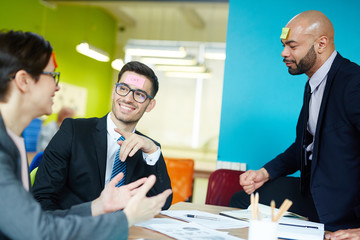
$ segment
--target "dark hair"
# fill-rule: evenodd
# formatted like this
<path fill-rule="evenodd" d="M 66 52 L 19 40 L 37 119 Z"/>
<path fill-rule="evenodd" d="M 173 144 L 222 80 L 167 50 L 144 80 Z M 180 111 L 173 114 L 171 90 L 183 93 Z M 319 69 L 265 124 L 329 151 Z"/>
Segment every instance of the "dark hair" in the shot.
<path fill-rule="evenodd" d="M 41 36 L 37 34 L 29 32 L 16 31 L 10 30 L 12 31 L 0 31 L 0 101 L 3 101 L 8 88 L 8 83 L 15 75 L 20 70 L 24 70 L 30 74 L 37 81 L 41 73 L 48 63 L 52 53 L 52 47 L 48 41 L 47 41 Z"/>
<path fill-rule="evenodd" d="M 120 80 L 122 75 L 127 71 L 131 71 L 141 75 L 143 75 L 149 79 L 152 83 L 152 91 L 151 95 L 153 98 L 157 94 L 159 87 L 158 79 L 154 72 L 151 68 L 144 64 L 140 62 L 136 61 L 132 61 L 130 62 L 129 62 L 124 65 L 119 73 L 118 78 L 118 83 Z"/>

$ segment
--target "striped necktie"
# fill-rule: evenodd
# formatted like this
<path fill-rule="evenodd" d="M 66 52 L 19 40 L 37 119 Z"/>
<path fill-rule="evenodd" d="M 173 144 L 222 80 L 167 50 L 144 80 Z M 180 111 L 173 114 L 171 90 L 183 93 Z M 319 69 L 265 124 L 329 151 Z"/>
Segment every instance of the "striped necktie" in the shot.
<path fill-rule="evenodd" d="M 120 146 L 116 153 L 114 162 L 111 176 L 110 180 L 114 178 L 115 176 L 121 172 L 123 172 L 124 176 L 123 177 L 116 185 L 116 187 L 120 187 L 120 186 L 124 185 L 125 181 L 126 171 L 126 162 L 122 162 L 119 158 Z M 123 141 L 126 139 L 122 136 L 120 136 L 117 141 Z"/>

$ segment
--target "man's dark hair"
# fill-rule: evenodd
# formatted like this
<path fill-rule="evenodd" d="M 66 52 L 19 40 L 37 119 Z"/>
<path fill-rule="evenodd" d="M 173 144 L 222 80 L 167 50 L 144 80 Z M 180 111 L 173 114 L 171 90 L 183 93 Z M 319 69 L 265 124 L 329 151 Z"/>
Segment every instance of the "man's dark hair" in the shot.
<path fill-rule="evenodd" d="M 122 75 L 127 71 L 131 71 L 144 76 L 149 79 L 152 83 L 152 90 L 151 95 L 153 98 L 157 94 L 159 87 L 158 79 L 154 72 L 151 68 L 144 64 L 140 62 L 136 61 L 132 61 L 127 63 L 122 67 L 122 68 L 118 76 L 118 83 L 120 80 Z"/>
<path fill-rule="evenodd" d="M 12 31 L 0 31 L 0 101 L 3 101 L 7 91 L 9 83 L 19 70 L 24 70 L 32 76 L 37 81 L 38 81 L 40 74 L 47 65 L 52 53 L 52 47 L 48 41 L 47 41 L 41 36 L 37 34 L 29 32 L 16 31 L 10 30 Z"/>

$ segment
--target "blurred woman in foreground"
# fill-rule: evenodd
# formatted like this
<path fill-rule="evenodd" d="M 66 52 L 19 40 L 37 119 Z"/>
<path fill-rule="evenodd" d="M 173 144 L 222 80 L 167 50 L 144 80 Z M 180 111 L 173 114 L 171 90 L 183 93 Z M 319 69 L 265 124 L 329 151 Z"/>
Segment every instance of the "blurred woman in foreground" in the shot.
<path fill-rule="evenodd" d="M 58 84 L 60 73 L 55 72 L 56 64 L 50 43 L 37 34 L 26 32 L 0 32 L 0 193 L 1 197 L 0 212 L 0 239 L 128 239 L 128 227 L 139 221 L 150 219 L 160 211 L 171 191 L 167 190 L 156 196 L 147 199 L 146 194 L 155 182 L 155 175 L 145 178 L 119 188 L 115 187 L 116 183 L 123 177 L 122 173 L 115 177 L 107 186 L 98 198 L 93 201 L 76 206 L 64 211 L 44 212 L 29 192 L 29 177 L 24 140 L 21 135 L 26 126 L 35 118 L 43 115 L 52 113 L 53 98 L 59 89 Z"/>

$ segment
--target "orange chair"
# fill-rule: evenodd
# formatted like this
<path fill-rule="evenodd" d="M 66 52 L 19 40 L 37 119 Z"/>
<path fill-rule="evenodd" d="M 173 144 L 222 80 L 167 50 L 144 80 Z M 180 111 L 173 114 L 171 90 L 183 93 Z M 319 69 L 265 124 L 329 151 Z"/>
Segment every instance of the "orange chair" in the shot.
<path fill-rule="evenodd" d="M 221 206 L 228 206 L 232 195 L 237 192 L 243 189 L 239 183 L 239 176 L 245 171 L 241 171 L 226 169 L 219 169 L 210 174 L 209 179 L 206 200 L 206 204 L 216 205 Z"/>
<path fill-rule="evenodd" d="M 165 157 L 164 159 L 166 163 L 171 183 L 173 193 L 173 197 L 172 204 L 179 202 L 183 202 L 189 200 L 192 195 L 193 187 L 194 159 L 172 158 Z"/>

